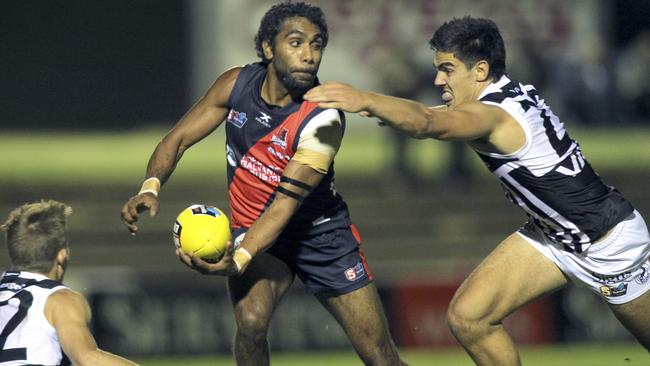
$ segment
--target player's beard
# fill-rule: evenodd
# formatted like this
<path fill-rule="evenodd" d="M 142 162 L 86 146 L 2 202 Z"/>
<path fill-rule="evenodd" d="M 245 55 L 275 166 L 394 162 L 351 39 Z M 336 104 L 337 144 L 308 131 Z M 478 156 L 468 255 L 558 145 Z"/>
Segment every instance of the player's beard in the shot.
<path fill-rule="evenodd" d="M 303 94 L 314 86 L 316 82 L 316 73 L 302 73 L 299 75 L 303 76 L 310 75 L 307 77 L 299 78 L 293 77 L 292 72 L 300 71 L 299 70 L 287 68 L 287 69 L 280 68 L 276 68 L 276 71 L 278 79 L 292 95 L 301 95 Z"/>

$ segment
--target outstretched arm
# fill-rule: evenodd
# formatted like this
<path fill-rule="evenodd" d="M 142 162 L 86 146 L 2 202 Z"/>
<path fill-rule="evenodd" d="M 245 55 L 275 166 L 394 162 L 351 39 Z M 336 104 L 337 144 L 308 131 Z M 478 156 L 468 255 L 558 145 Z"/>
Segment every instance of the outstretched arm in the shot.
<path fill-rule="evenodd" d="M 87 366 L 124 366 L 137 364 L 123 358 L 104 351 L 98 348 L 95 340 L 88 327 L 90 319 L 90 309 L 84 297 L 78 293 L 70 290 L 65 289 L 54 292 L 48 299 L 44 310 L 46 318 L 56 330 L 62 349 L 74 365 Z"/>
<path fill-rule="evenodd" d="M 146 173 L 146 179 L 139 193 L 128 200 L 124 205 L 121 212 L 122 221 L 133 235 L 139 229 L 135 224 L 140 213 L 149 210 L 151 216 L 156 216 L 159 207 L 158 194 L 161 185 L 165 183 L 175 169 L 176 165 L 186 150 L 216 129 L 225 118 L 228 112 L 227 103 L 233 87 L 241 68 L 233 68 L 222 74 L 214 83 L 205 95 L 187 112 L 175 126 L 161 141 L 155 149 L 149 160 Z"/>
<path fill-rule="evenodd" d="M 456 108 L 452 111 L 441 108 L 430 108 L 419 102 L 361 90 L 346 84 L 335 82 L 327 82 L 312 89 L 305 94 L 304 98 L 310 102 L 318 102 L 322 108 L 336 108 L 347 112 L 358 113 L 364 116 L 370 115 L 381 119 L 385 124 L 402 131 L 415 138 L 432 138 L 442 140 L 450 140 L 469 141 L 487 137 L 503 119 L 503 114 L 495 107 L 487 106 L 477 102 L 467 103 Z"/>

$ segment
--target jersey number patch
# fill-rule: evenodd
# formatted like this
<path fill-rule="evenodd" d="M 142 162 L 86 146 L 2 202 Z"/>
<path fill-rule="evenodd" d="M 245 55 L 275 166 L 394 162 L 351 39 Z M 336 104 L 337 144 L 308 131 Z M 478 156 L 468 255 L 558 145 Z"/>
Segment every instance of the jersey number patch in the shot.
<path fill-rule="evenodd" d="M 14 298 L 20 300 L 20 305 L 18 306 L 18 310 L 8 321 L 0 333 L 0 362 L 14 361 L 19 360 L 27 360 L 27 348 L 18 348 L 6 349 L 4 348 L 7 338 L 26 317 L 29 309 L 31 307 L 33 300 L 33 295 L 27 291 L 21 291 L 10 299 L 0 302 L 0 307 L 8 305 L 9 301 Z"/>

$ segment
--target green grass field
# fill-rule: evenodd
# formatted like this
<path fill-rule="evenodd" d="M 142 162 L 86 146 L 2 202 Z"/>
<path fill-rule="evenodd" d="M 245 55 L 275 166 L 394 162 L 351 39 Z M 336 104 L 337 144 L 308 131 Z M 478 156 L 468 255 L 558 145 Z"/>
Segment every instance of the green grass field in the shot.
<path fill-rule="evenodd" d="M 522 365 L 527 366 L 645 366 L 650 365 L 650 355 L 641 346 L 634 344 L 622 344 L 610 345 L 586 345 L 535 347 L 522 347 L 521 352 Z M 362 365 L 354 353 L 337 352 L 314 352 L 312 353 L 278 353 L 272 354 L 272 364 L 282 366 L 331 366 Z M 471 360 L 461 349 L 443 350 L 411 350 L 402 352 L 402 358 L 412 366 L 469 366 L 473 365 Z M 142 359 L 135 359 L 145 366 L 172 366 L 181 365 L 204 366 L 222 366 L 235 364 L 230 356 L 216 356 L 212 357 L 173 357 Z"/>
<path fill-rule="evenodd" d="M 0 154 L 5 158 L 0 161 L 0 183 L 19 184 L 67 184 L 71 182 L 138 185 L 144 174 L 149 156 L 166 131 L 161 128 L 120 132 L 93 133 L 49 131 L 32 133 L 4 131 L 0 136 Z M 574 129 L 572 136 L 578 139 L 588 160 L 600 170 L 614 170 L 647 169 L 650 165 L 650 129 L 638 127 L 623 129 Z M 392 160 L 393 148 L 388 129 L 376 127 L 370 120 L 355 121 L 351 116 L 347 134 L 336 161 L 336 170 L 339 177 L 362 174 L 376 176 L 384 174 L 388 162 Z M 219 130 L 187 151 L 172 178 L 177 181 L 191 180 L 196 178 L 222 180 L 225 174 L 224 145 L 223 131 Z M 446 165 L 449 150 L 446 143 L 429 140 L 413 140 L 410 149 L 411 162 L 422 175 L 432 176 Z M 468 158 L 478 166 L 482 165 L 474 154 L 468 154 Z M 488 173 L 481 166 L 477 171 Z"/>

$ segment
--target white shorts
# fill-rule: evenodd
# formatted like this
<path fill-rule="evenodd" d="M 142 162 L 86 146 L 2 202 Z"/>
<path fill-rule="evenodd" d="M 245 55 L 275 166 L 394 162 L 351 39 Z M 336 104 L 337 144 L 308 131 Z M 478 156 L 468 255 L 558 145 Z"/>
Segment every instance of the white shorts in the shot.
<path fill-rule="evenodd" d="M 571 253 L 563 250 L 561 245 L 554 242 L 544 235 L 542 231 L 538 226 L 530 222 L 517 231 L 524 239 L 540 252 L 556 264 L 563 273 L 567 276 L 578 286 L 589 288 L 611 304 L 621 304 L 629 302 L 639 297 L 650 290 L 650 236 L 646 225 L 640 213 L 634 211 L 631 215 L 614 227 L 606 237 L 595 243 L 586 251 L 582 253 Z"/>

